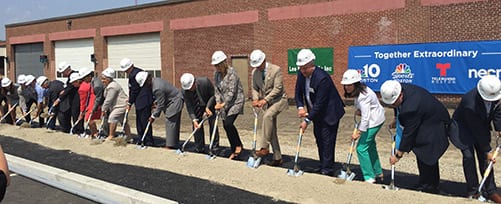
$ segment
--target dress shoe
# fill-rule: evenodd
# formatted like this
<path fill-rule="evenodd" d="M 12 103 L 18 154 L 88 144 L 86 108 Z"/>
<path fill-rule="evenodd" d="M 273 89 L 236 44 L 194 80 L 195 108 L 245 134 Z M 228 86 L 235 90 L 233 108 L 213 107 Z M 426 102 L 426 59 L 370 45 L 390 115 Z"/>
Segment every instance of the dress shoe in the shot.
<path fill-rule="evenodd" d="M 496 203 L 501 203 L 501 195 L 498 194 L 498 193 L 494 193 L 490 195 L 489 194 L 489 199 Z"/>
<path fill-rule="evenodd" d="M 243 146 L 238 146 L 235 148 L 235 152 L 234 152 L 231 154 L 230 154 L 229 158 L 230 160 L 234 160 L 239 159 L 240 154 L 243 149 Z"/>
<path fill-rule="evenodd" d="M 267 156 L 269 154 L 269 150 L 265 148 L 261 148 L 260 150 L 256 151 L 256 156 L 261 157 Z"/>
<path fill-rule="evenodd" d="M 267 164 L 267 165 L 272 166 L 282 166 L 283 162 L 283 160 L 281 159 L 277 160 L 273 160 L 268 163 Z"/>

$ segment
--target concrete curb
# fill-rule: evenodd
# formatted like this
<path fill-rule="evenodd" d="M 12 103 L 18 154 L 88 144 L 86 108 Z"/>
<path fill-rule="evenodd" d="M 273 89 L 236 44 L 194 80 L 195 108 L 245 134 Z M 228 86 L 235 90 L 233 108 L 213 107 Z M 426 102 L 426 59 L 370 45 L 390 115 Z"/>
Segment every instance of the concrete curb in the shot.
<path fill-rule="evenodd" d="M 69 192 L 86 198 L 101 203 L 118 203 L 123 204 L 127 203 L 142 204 L 150 203 L 154 204 L 161 203 L 177 203 L 177 202 L 121 186 L 99 180 L 64 170 L 45 165 L 18 157 L 7 154 L 5 154 L 7 159 L 10 170 L 24 176 L 32 179 Z"/>

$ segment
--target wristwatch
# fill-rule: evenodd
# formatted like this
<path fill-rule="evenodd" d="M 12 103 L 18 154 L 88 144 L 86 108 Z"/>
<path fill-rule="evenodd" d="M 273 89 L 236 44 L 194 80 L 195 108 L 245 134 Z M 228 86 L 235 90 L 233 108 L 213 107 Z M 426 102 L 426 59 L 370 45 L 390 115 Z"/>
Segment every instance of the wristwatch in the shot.
<path fill-rule="evenodd" d="M 304 121 L 309 125 L 311 122 L 311 120 L 307 118 L 305 118 Z"/>
<path fill-rule="evenodd" d="M 395 155 L 396 158 L 401 159 L 403 157 L 403 153 L 402 155 L 399 155 L 397 152 Z"/>

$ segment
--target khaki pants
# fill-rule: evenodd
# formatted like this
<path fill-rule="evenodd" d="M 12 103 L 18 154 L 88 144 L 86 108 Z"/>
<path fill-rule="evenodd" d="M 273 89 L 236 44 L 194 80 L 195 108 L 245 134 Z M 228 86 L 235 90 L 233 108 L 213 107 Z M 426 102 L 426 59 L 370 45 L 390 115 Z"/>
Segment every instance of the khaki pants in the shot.
<path fill-rule="evenodd" d="M 257 142 L 257 150 L 264 148 L 269 149 L 270 143 L 274 154 L 272 159 L 277 160 L 282 159 L 278 137 L 277 132 L 277 118 L 278 114 L 288 108 L 288 104 L 287 99 L 283 98 L 283 99 L 273 104 L 267 108 L 264 112 L 262 119 L 262 134 L 258 135 Z"/>

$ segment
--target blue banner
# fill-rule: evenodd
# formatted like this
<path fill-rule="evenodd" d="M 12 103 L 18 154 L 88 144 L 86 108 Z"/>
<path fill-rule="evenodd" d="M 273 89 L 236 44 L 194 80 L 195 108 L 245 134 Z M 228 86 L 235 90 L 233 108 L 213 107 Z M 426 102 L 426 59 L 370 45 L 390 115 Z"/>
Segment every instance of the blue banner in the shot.
<path fill-rule="evenodd" d="M 349 48 L 348 69 L 357 69 L 362 75 L 362 82 L 366 84 L 374 90 L 379 91 L 380 87 L 384 81 L 392 79 L 398 80 L 402 83 L 411 83 L 423 87 L 432 93 L 445 94 L 463 94 L 475 87 L 480 78 L 487 75 L 493 75 L 500 76 L 501 68 L 501 41 L 473 41 L 468 42 L 427 43 L 419 44 L 384 45 L 380 46 L 353 46 Z"/>

